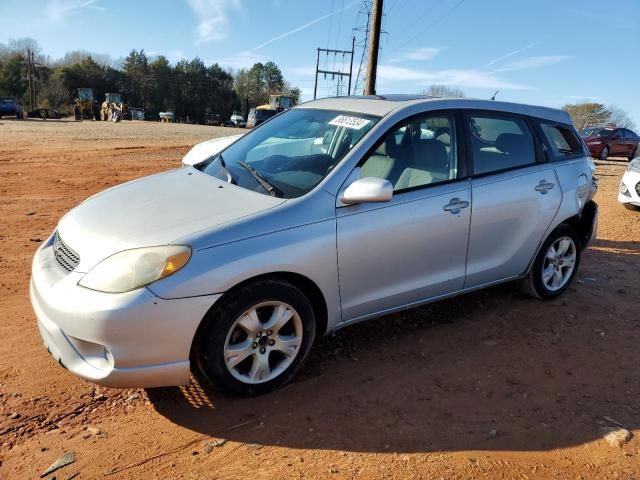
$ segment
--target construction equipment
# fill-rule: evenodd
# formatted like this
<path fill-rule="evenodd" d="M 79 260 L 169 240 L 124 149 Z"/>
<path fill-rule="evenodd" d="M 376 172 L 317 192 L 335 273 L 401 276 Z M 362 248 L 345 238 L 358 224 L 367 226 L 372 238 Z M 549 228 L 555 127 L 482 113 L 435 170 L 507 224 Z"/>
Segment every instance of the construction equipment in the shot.
<path fill-rule="evenodd" d="M 275 95 L 269 95 L 269 108 L 278 112 L 291 108 L 291 97 L 283 95 L 277 94 Z M 262 107 L 256 107 L 261 108 Z"/>
<path fill-rule="evenodd" d="M 77 95 L 74 101 L 73 110 L 74 108 L 74 117 L 77 121 L 86 119 L 91 121 L 92 119 L 99 120 L 99 114 L 98 109 L 95 103 L 94 91 L 90 88 L 77 88 Z"/>
<path fill-rule="evenodd" d="M 252 128 L 257 126 L 278 113 L 291 107 L 291 97 L 282 95 L 269 95 L 269 104 L 264 104 L 251 109 L 249 113 L 246 125 L 246 128 Z"/>
<path fill-rule="evenodd" d="M 175 116 L 174 112 L 173 112 L 167 111 L 169 112 L 159 112 L 159 115 L 161 122 L 166 123 L 173 123 L 175 120 Z"/>
<path fill-rule="evenodd" d="M 102 104 L 101 109 L 101 119 L 104 121 L 110 120 L 117 122 L 125 117 L 127 110 L 122 98 L 122 94 L 118 93 L 106 93 L 105 100 Z"/>

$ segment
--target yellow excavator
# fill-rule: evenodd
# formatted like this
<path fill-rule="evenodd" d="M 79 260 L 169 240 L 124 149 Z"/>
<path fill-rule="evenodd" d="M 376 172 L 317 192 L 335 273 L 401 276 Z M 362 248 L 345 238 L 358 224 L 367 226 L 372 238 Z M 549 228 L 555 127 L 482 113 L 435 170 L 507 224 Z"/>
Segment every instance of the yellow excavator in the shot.
<path fill-rule="evenodd" d="M 77 121 L 88 119 L 86 120 L 98 119 L 97 106 L 96 108 L 93 88 L 77 88 L 77 95 L 74 101 L 73 110 L 74 108 L 74 119 Z"/>
<path fill-rule="evenodd" d="M 117 122 L 123 119 L 127 110 L 122 98 L 122 94 L 118 93 L 106 93 L 104 101 L 101 106 L 101 119 L 104 121 L 110 120 Z"/>
<path fill-rule="evenodd" d="M 261 123 L 278 113 L 291 107 L 291 96 L 277 95 L 269 95 L 269 104 L 264 104 L 251 109 L 248 116 L 246 127 L 251 128 L 258 126 Z"/>

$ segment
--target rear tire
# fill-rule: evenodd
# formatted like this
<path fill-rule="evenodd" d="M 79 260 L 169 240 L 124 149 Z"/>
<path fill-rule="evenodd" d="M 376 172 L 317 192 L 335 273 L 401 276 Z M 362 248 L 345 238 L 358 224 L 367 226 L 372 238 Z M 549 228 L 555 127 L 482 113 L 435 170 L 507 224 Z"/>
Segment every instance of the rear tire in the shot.
<path fill-rule="evenodd" d="M 281 279 L 266 279 L 253 282 L 230 292 L 208 312 L 197 334 L 191 353 L 192 364 L 205 379 L 221 390 L 240 396 L 250 396 L 268 393 L 277 389 L 288 383 L 298 370 L 309 352 L 315 338 L 316 322 L 314 311 L 311 304 L 303 292 L 293 285 Z"/>
<path fill-rule="evenodd" d="M 599 159 L 602 160 L 607 160 L 608 156 L 609 156 L 610 150 L 608 146 L 605 146 L 601 151 L 599 155 Z"/>
<path fill-rule="evenodd" d="M 573 229 L 566 225 L 562 224 L 555 229 L 546 239 L 536 257 L 527 276 L 519 282 L 523 293 L 539 299 L 545 300 L 555 298 L 562 294 L 571 284 L 579 268 L 581 253 L 580 242 L 578 236 Z"/>

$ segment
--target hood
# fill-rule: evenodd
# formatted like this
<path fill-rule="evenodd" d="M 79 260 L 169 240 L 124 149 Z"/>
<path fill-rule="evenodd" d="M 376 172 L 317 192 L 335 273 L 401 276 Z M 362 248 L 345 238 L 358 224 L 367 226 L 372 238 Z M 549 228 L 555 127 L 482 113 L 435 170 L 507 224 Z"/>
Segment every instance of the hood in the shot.
<path fill-rule="evenodd" d="M 105 258 L 120 251 L 133 248 L 168 244 L 181 237 L 237 220 L 279 205 L 286 200 L 261 194 L 229 184 L 191 168 L 183 168 L 129 182 L 112 188 L 91 197 L 65 215 L 59 223 L 58 230 L 61 237 L 70 247 L 78 253 L 81 259 L 77 271 L 83 273 Z"/>
<path fill-rule="evenodd" d="M 191 166 L 200 163 L 221 151 L 244 135 L 242 134 L 225 137 L 217 138 L 196 144 L 184 157 L 182 160 L 182 164 L 186 166 Z"/>

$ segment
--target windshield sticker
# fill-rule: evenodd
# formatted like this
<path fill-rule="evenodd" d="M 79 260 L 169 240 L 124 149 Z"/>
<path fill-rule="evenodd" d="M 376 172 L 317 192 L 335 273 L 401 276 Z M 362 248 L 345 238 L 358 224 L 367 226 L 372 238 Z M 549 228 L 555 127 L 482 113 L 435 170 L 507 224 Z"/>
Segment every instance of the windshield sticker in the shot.
<path fill-rule="evenodd" d="M 328 123 L 331 125 L 338 126 L 359 130 L 361 129 L 370 123 L 370 120 L 365 119 L 361 118 L 343 115 L 339 115 Z"/>

